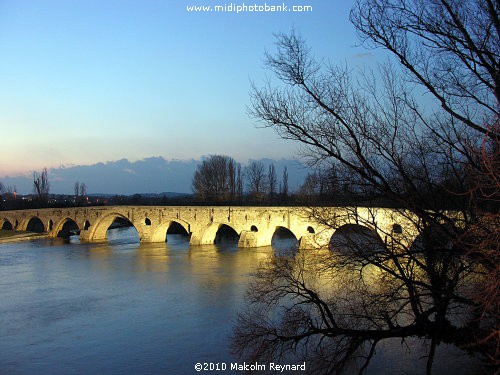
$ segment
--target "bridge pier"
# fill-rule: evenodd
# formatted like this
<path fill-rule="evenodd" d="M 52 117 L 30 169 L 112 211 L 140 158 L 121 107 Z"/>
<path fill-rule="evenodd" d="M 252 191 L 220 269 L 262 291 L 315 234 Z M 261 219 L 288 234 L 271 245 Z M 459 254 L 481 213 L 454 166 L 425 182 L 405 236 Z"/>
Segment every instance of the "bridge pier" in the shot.
<path fill-rule="evenodd" d="M 316 249 L 321 247 L 325 245 L 318 242 L 317 236 L 309 233 L 307 234 L 302 235 L 299 241 L 299 249 Z"/>
<path fill-rule="evenodd" d="M 80 232 L 79 239 L 80 237 L 80 242 L 90 242 L 90 231 L 85 229 L 81 229 Z"/>
<path fill-rule="evenodd" d="M 203 238 L 203 234 L 201 234 L 197 232 L 193 232 L 191 235 L 190 241 L 190 245 L 193 246 L 205 245 L 212 244 L 214 243 L 214 239 Z"/>
<path fill-rule="evenodd" d="M 241 248 L 253 247 L 257 247 L 257 243 L 256 232 L 248 231 L 243 230 L 240 234 L 240 237 L 238 243 L 238 247 Z"/>
<path fill-rule="evenodd" d="M 143 223 L 134 225 L 139 234 L 140 242 L 143 243 L 164 242 L 165 242 L 165 238 L 164 237 L 162 242 L 157 239 L 156 238 L 156 242 L 154 236 L 156 228 L 156 226 L 150 225 L 146 225 Z"/>
<path fill-rule="evenodd" d="M 91 225 L 87 230 L 83 229 L 84 230 L 80 230 L 80 242 L 103 242 L 107 240 L 107 236 L 106 234 L 107 228 L 100 227 L 94 229 Z"/>
<path fill-rule="evenodd" d="M 268 236 L 264 236 L 258 232 L 252 231 L 247 231 L 245 230 L 240 233 L 240 238 L 238 242 L 238 248 L 247 248 L 256 247 L 271 246 L 271 238 Z"/>

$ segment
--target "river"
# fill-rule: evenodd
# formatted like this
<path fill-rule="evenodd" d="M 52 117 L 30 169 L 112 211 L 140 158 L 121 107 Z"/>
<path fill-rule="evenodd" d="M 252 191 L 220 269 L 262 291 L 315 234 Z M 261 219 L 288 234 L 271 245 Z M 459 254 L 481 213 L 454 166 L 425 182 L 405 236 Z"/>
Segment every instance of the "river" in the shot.
<path fill-rule="evenodd" d="M 237 361 L 229 354 L 228 339 L 238 310 L 243 308 L 243 296 L 251 274 L 259 263 L 277 250 L 287 248 L 291 240 L 283 239 L 274 243 L 274 247 L 252 248 L 237 248 L 236 241 L 227 241 L 217 245 L 190 247 L 187 237 L 168 234 L 168 243 L 150 244 L 139 244 L 136 230 L 132 228 L 116 228 L 108 231 L 108 243 L 80 243 L 77 236 L 66 240 L 55 238 L 0 245 L 0 374 L 195 374 L 194 365 L 199 362 L 231 364 Z M 388 353 L 376 364 L 374 372 L 386 373 L 388 363 L 394 363 L 394 359 Z M 419 373 L 409 361 L 401 367 L 390 365 L 393 370 L 412 369 L 411 373 Z"/>

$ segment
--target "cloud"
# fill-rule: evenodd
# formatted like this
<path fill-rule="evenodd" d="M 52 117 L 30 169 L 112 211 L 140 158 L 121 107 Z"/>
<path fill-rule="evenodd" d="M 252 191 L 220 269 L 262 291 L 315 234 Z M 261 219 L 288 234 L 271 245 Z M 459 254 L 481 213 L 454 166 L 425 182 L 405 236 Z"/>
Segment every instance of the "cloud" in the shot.
<path fill-rule="evenodd" d="M 164 192 L 191 193 L 191 187 L 192 179 L 197 167 L 201 160 L 167 160 L 162 157 L 152 157 L 132 162 L 126 159 L 96 163 L 91 165 L 62 166 L 58 168 L 49 169 L 50 192 L 56 194 L 72 194 L 75 182 L 85 183 L 89 194 L 108 194 L 131 195 L 137 193 L 160 193 Z M 296 160 L 282 159 L 277 160 L 269 159 L 259 159 L 266 165 L 274 163 L 278 177 L 280 177 L 285 166 L 287 167 L 289 176 L 289 186 L 291 190 L 296 189 L 302 182 L 307 172 L 307 168 Z M 5 186 L 16 186 L 19 194 L 28 194 L 32 192 L 33 181 L 31 175 L 26 176 L 6 177 L 0 179 Z"/>
<path fill-rule="evenodd" d="M 365 59 L 369 58 L 370 59 L 374 57 L 374 55 L 370 52 L 367 52 L 363 53 L 357 53 L 351 56 L 355 59 Z"/>

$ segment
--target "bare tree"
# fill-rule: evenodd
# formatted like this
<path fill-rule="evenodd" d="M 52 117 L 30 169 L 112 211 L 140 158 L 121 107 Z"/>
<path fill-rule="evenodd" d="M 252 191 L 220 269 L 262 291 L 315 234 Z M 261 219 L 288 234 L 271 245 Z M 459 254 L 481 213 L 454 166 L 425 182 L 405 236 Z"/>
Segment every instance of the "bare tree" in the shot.
<path fill-rule="evenodd" d="M 243 177 L 241 165 L 238 162 L 236 170 L 237 172 L 236 180 L 237 192 L 237 197 L 240 203 L 241 204 L 243 200 Z"/>
<path fill-rule="evenodd" d="M 264 198 L 264 193 L 266 189 L 266 176 L 264 170 L 264 164 L 259 161 L 252 161 L 246 168 L 245 175 L 247 179 L 248 192 L 250 197 L 261 204 Z"/>
<path fill-rule="evenodd" d="M 271 163 L 268 168 L 267 181 L 269 199 L 272 204 L 274 201 L 277 190 L 277 179 L 275 167 L 273 163 Z"/>
<path fill-rule="evenodd" d="M 303 182 L 298 191 L 298 197 L 305 205 L 329 205 L 333 204 L 342 205 L 350 204 L 361 205 L 378 205 L 384 202 L 366 186 L 362 190 L 358 185 L 357 189 L 349 184 L 352 180 L 349 171 L 342 170 L 334 165 L 326 165 L 307 174 Z"/>
<path fill-rule="evenodd" d="M 236 196 L 237 187 L 236 180 L 236 168 L 237 168 L 234 160 L 230 159 L 228 163 L 229 186 L 230 200 L 234 200 Z"/>
<path fill-rule="evenodd" d="M 74 189 L 75 201 L 76 203 L 80 203 L 84 201 L 86 199 L 87 191 L 87 187 L 85 183 L 81 182 L 81 183 L 77 181 L 74 185 Z"/>
<path fill-rule="evenodd" d="M 307 204 L 312 204 L 316 203 L 321 194 L 322 182 L 322 178 L 320 174 L 316 171 L 307 174 L 304 181 L 300 187 L 298 192 L 303 201 L 309 203 Z"/>
<path fill-rule="evenodd" d="M 87 188 L 86 184 L 82 182 L 81 184 L 80 182 L 80 194 L 79 194 L 82 199 L 85 199 L 87 194 Z"/>
<path fill-rule="evenodd" d="M 470 281 L 477 273 L 468 260 L 443 249 L 447 246 L 447 241 L 440 241 L 438 232 L 420 237 L 419 248 L 405 248 L 404 235 L 387 247 L 372 231 L 349 232 L 340 230 L 341 235 L 332 242 L 332 252 L 302 251 L 295 257 L 272 256 L 268 262 L 260 266 L 247 292 L 245 311 L 239 315 L 232 342 L 233 353 L 248 361 L 262 362 L 283 360 L 287 363 L 306 360 L 308 373 L 314 374 L 331 373 L 363 373 L 368 367 L 380 343 L 389 339 L 397 339 L 411 346 L 410 338 L 419 337 L 431 344 L 426 365 L 427 373 L 431 373 L 436 347 L 440 341 L 466 348 L 488 329 L 477 324 Z M 429 253 L 424 250 L 431 242 L 434 250 L 442 249 L 439 253 Z M 364 228 L 371 223 L 358 217 Z M 321 221 L 325 219 L 324 212 L 318 209 Z M 477 353 L 485 353 L 482 347 Z"/>
<path fill-rule="evenodd" d="M 340 184 L 341 180 L 339 172 L 339 168 L 334 164 L 327 166 L 324 171 L 320 171 L 320 176 L 322 176 L 321 184 L 320 189 L 320 195 L 328 197 L 331 202 L 340 200 L 338 199 L 343 199 L 343 197 L 340 197 Z"/>
<path fill-rule="evenodd" d="M 47 201 L 50 187 L 50 184 L 48 180 L 48 173 L 46 168 L 44 168 L 41 173 L 33 172 L 33 190 L 36 195 L 38 200 L 43 202 Z"/>
<path fill-rule="evenodd" d="M 498 101 L 500 94 L 499 57 L 499 41 L 500 29 L 499 16 L 500 6 L 498 2 L 487 0 L 472 0 L 465 2 L 449 0 L 359 0 L 351 13 L 351 19 L 364 43 L 369 47 L 382 47 L 393 55 L 414 81 L 422 86 L 437 99 L 442 109 L 455 120 L 480 133 L 498 137 L 497 133 L 487 127 L 499 116 Z M 440 128 L 438 135 L 443 135 L 444 129 Z M 444 140 L 450 140 L 446 137 L 439 137 Z"/>
<path fill-rule="evenodd" d="M 10 204 L 6 202 L 16 198 L 17 196 L 17 189 L 15 185 L 11 185 L 5 186 L 1 181 L 0 184 L 0 208 L 4 208 L 4 206 L 6 210 L 9 205 Z"/>
<path fill-rule="evenodd" d="M 6 187 L 6 191 L 9 195 L 13 195 L 15 197 L 17 194 L 17 186 L 15 185 L 10 185 Z"/>
<path fill-rule="evenodd" d="M 288 196 L 288 173 L 286 165 L 283 170 L 282 178 L 281 179 L 279 192 L 280 192 L 281 199 L 285 202 Z"/>
<path fill-rule="evenodd" d="M 471 182 L 470 187 L 471 203 L 475 204 L 474 209 L 480 218 L 469 226 L 460 239 L 464 247 L 469 249 L 468 255 L 479 260 L 485 271 L 485 282 L 477 287 L 474 300 L 480 307 L 481 314 L 500 322 L 500 233 L 499 229 L 500 215 L 498 208 L 500 201 L 500 155 L 499 140 L 493 141 L 489 136 L 485 136 L 481 147 L 474 152 L 482 157 L 479 162 L 480 168 L 472 170 L 470 174 Z M 485 333 L 479 339 L 477 345 L 491 345 L 496 346 L 496 351 L 488 353 L 490 361 L 496 366 L 500 366 L 500 349 L 499 345 L 500 329 L 498 324 L 492 330 Z M 500 133 L 500 122 L 493 125 L 496 134 Z"/>
<path fill-rule="evenodd" d="M 234 174 L 238 164 L 233 159 L 228 156 L 218 155 L 212 155 L 205 159 L 204 159 L 197 169 L 193 178 L 192 187 L 194 192 L 200 200 L 221 202 L 227 200 L 232 197 L 231 192 L 235 189 L 233 182 L 235 177 Z"/>
<path fill-rule="evenodd" d="M 323 258 L 320 263 L 333 282 L 327 284 L 335 289 L 335 281 L 342 272 L 341 290 L 333 296 L 314 286 L 316 268 L 304 260 L 305 255 L 292 259 L 275 259 L 260 271 L 249 292 L 249 309 L 240 316 L 233 341 L 235 353 L 256 360 L 302 357 L 325 373 L 341 372 L 353 357 L 361 358 L 359 373 L 367 368 L 380 342 L 390 338 L 418 337 L 430 344 L 426 369 L 430 375 L 437 345 L 444 342 L 471 349 L 495 361 L 498 355 L 498 293 L 491 293 L 492 288 L 498 290 L 498 282 L 489 289 L 494 308 L 488 309 L 470 293 L 470 283 L 486 283 L 480 270 L 498 260 L 498 244 L 491 246 L 499 229 L 499 222 L 475 207 L 498 212 L 498 180 L 493 194 L 471 194 L 475 174 L 487 169 L 484 164 L 493 164 L 478 151 L 485 138 L 498 151 L 499 79 L 500 75 L 498 3 L 485 0 L 466 2 L 439 0 L 359 0 L 350 16 L 365 44 L 383 47 L 396 57 L 404 71 L 388 62 L 378 72 L 354 73 L 345 67 L 321 63 L 312 58 L 304 41 L 295 33 L 277 35 L 277 53 L 266 55 L 266 64 L 283 83 L 281 87 L 254 88 L 252 95 L 252 114 L 282 136 L 302 143 L 310 163 L 321 166 L 326 162 L 333 162 L 342 168 L 350 190 L 383 197 L 402 210 L 413 232 L 420 233 L 414 242 L 398 229 L 384 234 L 387 245 L 377 250 L 351 242 L 343 254 Z M 338 218 L 316 208 L 310 216 L 326 226 L 340 230 Z M 423 109 L 414 93 L 422 89 L 433 99 Z M 357 216 L 355 210 L 352 215 L 367 227 L 375 228 L 377 223 Z M 484 256 L 471 256 L 473 249 Z M 478 183 L 492 180 L 491 174 Z"/>

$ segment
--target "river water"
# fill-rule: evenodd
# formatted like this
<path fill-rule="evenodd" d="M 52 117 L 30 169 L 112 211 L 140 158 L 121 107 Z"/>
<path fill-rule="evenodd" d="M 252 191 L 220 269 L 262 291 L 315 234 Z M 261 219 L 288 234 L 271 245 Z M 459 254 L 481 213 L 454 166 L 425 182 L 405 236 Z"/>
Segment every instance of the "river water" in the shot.
<path fill-rule="evenodd" d="M 181 235 L 168 235 L 168 242 L 157 244 L 139 244 L 136 230 L 129 228 L 108 230 L 108 243 L 80 243 L 77 236 L 69 239 L 45 239 L 27 242 L 0 245 L 0 374 L 195 374 L 194 365 L 199 362 L 232 363 L 236 361 L 229 353 L 228 340 L 237 311 L 242 308 L 245 289 L 253 271 L 261 261 L 278 250 L 287 248 L 291 241 L 283 239 L 274 243 L 274 247 L 239 249 L 235 241 L 227 241 L 217 245 L 190 247 L 187 238 Z M 390 353 L 386 353 L 375 367 L 373 373 L 420 373 L 411 361 L 398 368 Z"/>

